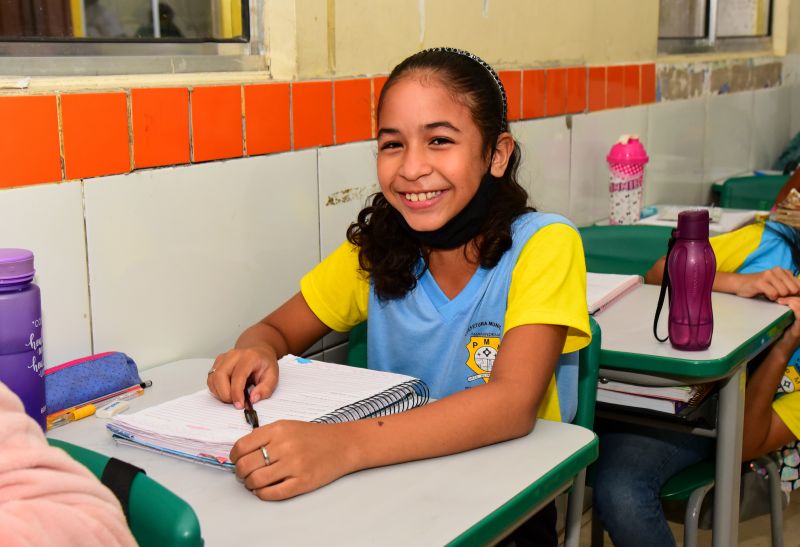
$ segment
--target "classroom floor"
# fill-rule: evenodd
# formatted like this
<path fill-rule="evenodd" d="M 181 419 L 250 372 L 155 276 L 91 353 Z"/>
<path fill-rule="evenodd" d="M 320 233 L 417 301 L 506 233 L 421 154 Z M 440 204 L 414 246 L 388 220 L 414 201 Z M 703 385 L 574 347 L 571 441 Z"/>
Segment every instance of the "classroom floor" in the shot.
<path fill-rule="evenodd" d="M 739 547 L 771 547 L 771 538 L 769 516 L 766 515 L 741 523 L 739 529 Z M 783 529 L 784 547 L 800 547 L 800 492 L 796 492 L 790 499 L 790 503 L 784 512 Z M 591 547 L 591 513 L 589 509 L 584 515 L 580 547 Z M 699 530 L 698 547 L 711 546 L 712 531 L 706 530 Z M 683 547 L 683 528 L 680 524 L 670 523 L 671 528 L 677 539 L 678 547 Z M 604 546 L 612 546 L 610 538 L 605 534 Z"/>

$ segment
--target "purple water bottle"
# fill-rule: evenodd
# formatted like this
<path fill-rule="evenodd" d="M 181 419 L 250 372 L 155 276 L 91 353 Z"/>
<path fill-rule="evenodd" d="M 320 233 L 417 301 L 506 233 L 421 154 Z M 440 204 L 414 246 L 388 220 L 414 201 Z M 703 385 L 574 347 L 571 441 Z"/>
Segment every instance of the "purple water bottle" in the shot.
<path fill-rule="evenodd" d="M 711 343 L 713 328 L 713 317 L 711 295 L 716 269 L 716 259 L 709 241 L 709 214 L 707 210 L 682 211 L 678 217 L 678 226 L 673 235 L 675 241 L 667 259 L 667 266 L 670 288 L 670 303 L 668 327 L 670 342 L 676 349 L 692 351 L 706 349 Z"/>
<path fill-rule="evenodd" d="M 21 398 L 27 413 L 37 421 L 42 428 L 46 430 L 46 416 L 47 412 L 43 377 L 44 373 L 42 339 L 41 302 L 39 289 L 32 281 L 34 274 L 33 255 L 31 251 L 20 249 L 0 249 L 0 380 Z"/>

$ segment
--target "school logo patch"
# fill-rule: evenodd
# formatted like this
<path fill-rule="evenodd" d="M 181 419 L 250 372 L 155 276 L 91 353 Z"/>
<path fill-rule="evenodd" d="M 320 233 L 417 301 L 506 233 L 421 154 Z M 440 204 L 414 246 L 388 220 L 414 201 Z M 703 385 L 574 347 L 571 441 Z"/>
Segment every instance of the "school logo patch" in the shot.
<path fill-rule="evenodd" d="M 465 364 L 476 374 L 468 377 L 468 381 L 472 382 L 481 379 L 487 384 L 497 354 L 500 342 L 500 337 L 472 336 L 469 340 L 467 347 L 469 356 Z"/>
<path fill-rule="evenodd" d="M 795 366 L 789 365 L 786 369 L 783 377 L 780 383 L 778 391 L 781 391 L 785 393 L 791 393 L 800 389 L 800 374 Z"/>

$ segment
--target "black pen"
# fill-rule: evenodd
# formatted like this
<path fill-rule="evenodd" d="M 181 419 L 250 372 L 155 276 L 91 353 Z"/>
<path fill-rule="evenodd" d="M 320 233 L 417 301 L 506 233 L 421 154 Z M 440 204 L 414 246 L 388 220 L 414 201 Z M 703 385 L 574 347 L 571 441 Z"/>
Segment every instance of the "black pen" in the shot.
<path fill-rule="evenodd" d="M 244 390 L 244 414 L 246 422 L 251 425 L 254 430 L 259 427 L 258 415 L 254 409 L 250 397 L 250 388 L 254 386 L 255 383 L 251 375 L 247 381 Z"/>

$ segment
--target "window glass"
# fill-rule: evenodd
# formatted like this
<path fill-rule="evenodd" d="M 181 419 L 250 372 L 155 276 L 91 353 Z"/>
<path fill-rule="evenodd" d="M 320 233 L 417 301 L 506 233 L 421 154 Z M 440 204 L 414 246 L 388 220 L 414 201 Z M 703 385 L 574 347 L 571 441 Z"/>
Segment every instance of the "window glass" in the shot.
<path fill-rule="evenodd" d="M 661 0 L 659 15 L 659 38 L 701 38 L 705 36 L 707 9 L 706 0 Z"/>
<path fill-rule="evenodd" d="M 727 37 L 744 37 L 765 36 L 769 35 L 769 28 L 771 4 L 771 0 L 718 0 L 717 36 L 722 38 Z"/>
<path fill-rule="evenodd" d="M 772 0 L 659 0 L 659 40 L 658 49 L 660 53 L 692 53 L 730 51 L 767 51 L 772 48 L 771 27 Z"/>
<path fill-rule="evenodd" d="M 249 28 L 247 0 L 0 0 L 0 41 L 116 42 L 196 42 L 247 41 Z"/>

